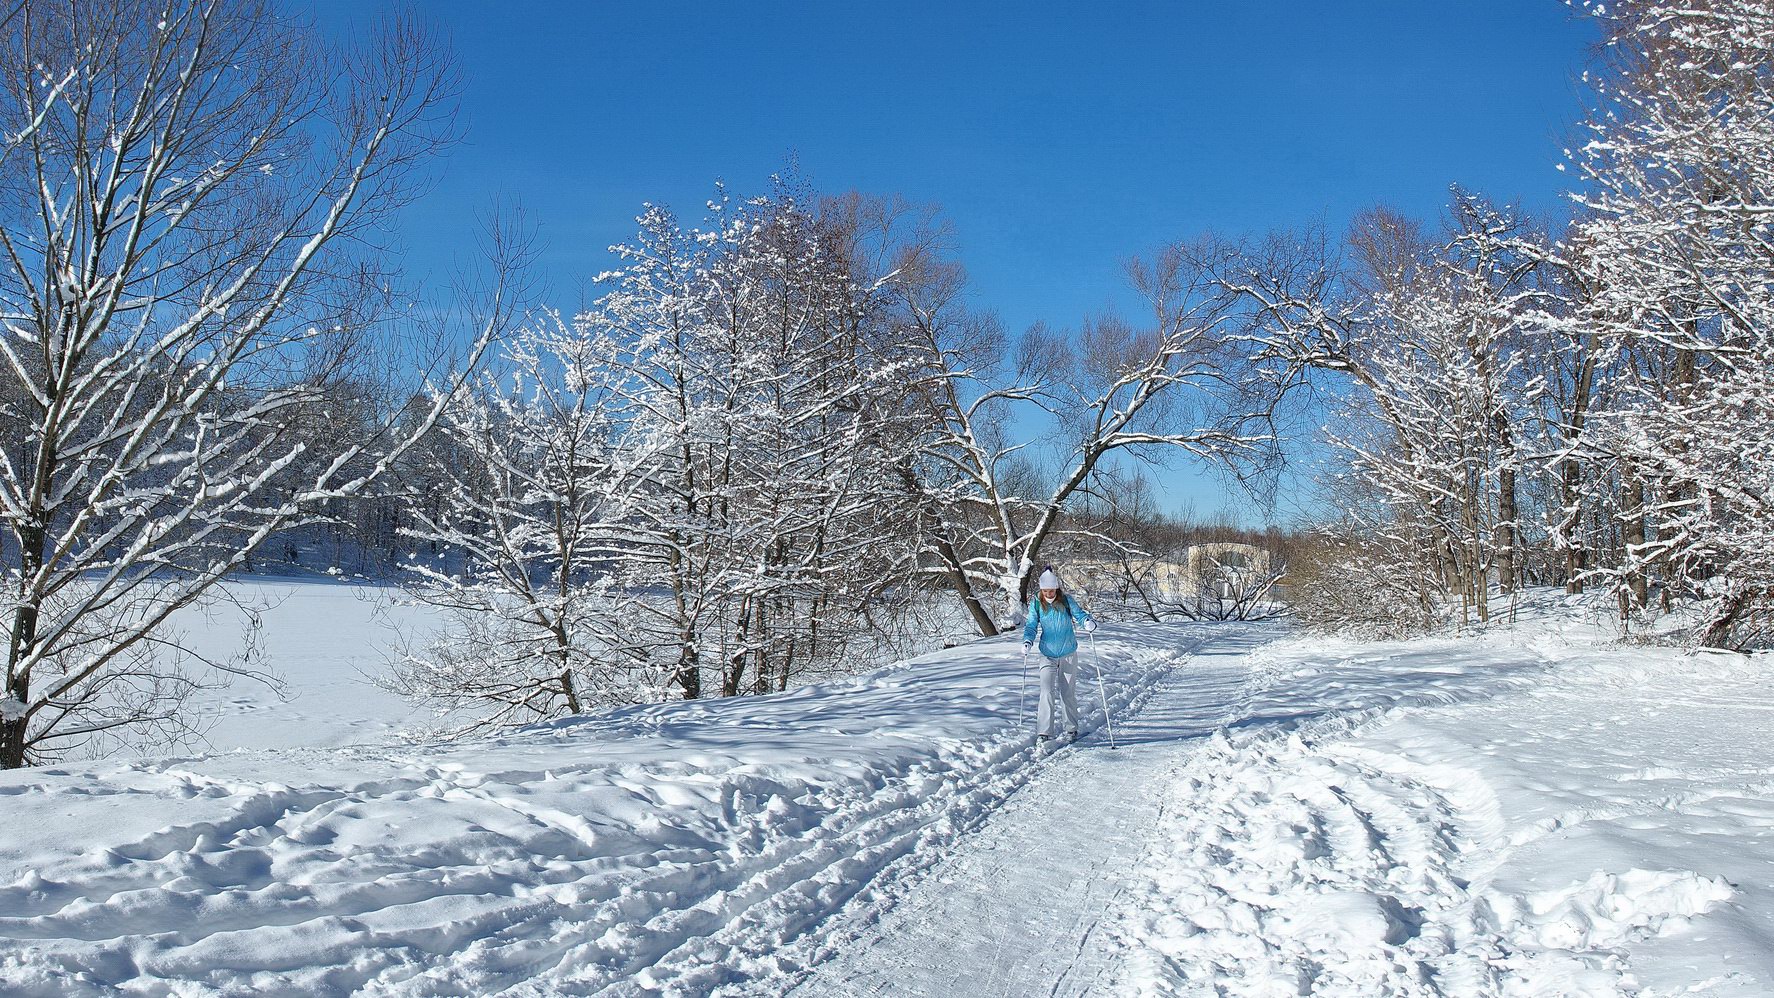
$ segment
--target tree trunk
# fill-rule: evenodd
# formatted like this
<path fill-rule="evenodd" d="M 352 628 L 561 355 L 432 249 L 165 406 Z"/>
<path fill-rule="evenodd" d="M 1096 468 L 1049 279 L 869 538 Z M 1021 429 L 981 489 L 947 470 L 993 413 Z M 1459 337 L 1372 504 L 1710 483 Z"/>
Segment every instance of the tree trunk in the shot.
<path fill-rule="evenodd" d="M 1518 534 L 1517 527 L 1517 471 L 1512 467 L 1505 467 L 1499 473 L 1498 569 L 1500 590 L 1506 596 L 1515 593 L 1518 572 L 1517 555 Z"/>
<path fill-rule="evenodd" d="M 742 600 L 736 620 L 735 635 L 736 648 L 725 665 L 722 686 L 722 696 L 737 696 L 740 692 L 748 654 L 744 646 L 747 636 L 751 617 L 749 605 Z"/>
<path fill-rule="evenodd" d="M 1730 648 L 1730 640 L 1737 624 L 1751 607 L 1753 602 L 1748 590 L 1741 590 L 1727 597 L 1702 634 L 1702 645 L 1711 648 Z"/>
<path fill-rule="evenodd" d="M 1626 588 L 1631 594 L 1633 611 L 1643 609 L 1648 602 L 1648 582 L 1644 564 L 1641 560 L 1647 539 L 1644 504 L 1646 493 L 1644 481 L 1627 471 L 1623 485 L 1623 519 L 1622 538 L 1626 548 L 1624 561 L 1627 567 Z"/>
<path fill-rule="evenodd" d="M 722 693 L 723 697 L 733 697 L 739 694 L 745 669 L 746 653 L 741 651 L 734 654 L 728 664 L 723 678 Z"/>
<path fill-rule="evenodd" d="M 1584 587 L 1583 574 L 1588 569 L 1588 559 L 1581 532 L 1582 514 L 1581 482 L 1582 468 L 1578 460 L 1567 454 L 1561 466 L 1561 497 L 1565 514 L 1562 533 L 1565 547 L 1566 592 L 1572 594 L 1582 593 Z M 1592 332 L 1584 340 L 1582 358 L 1574 378 L 1572 406 L 1567 422 L 1567 448 L 1573 448 L 1582 437 L 1593 392 L 1598 337 Z"/>
<path fill-rule="evenodd" d="M 568 710 L 571 715 L 580 715 L 582 711 L 571 669 L 567 667 L 562 670 L 559 679 L 567 702 Z"/>
<path fill-rule="evenodd" d="M 768 650 L 764 599 L 759 598 L 754 601 L 754 640 L 757 642 L 753 667 L 754 675 L 752 693 L 757 694 L 769 693 Z"/>
<path fill-rule="evenodd" d="M 999 634 L 999 628 L 976 594 L 966 573 L 960 553 L 955 547 L 937 504 L 923 492 L 909 464 L 903 461 L 895 468 L 908 494 L 916 497 L 932 524 L 933 541 L 951 586 L 965 608 L 982 637 L 990 637 Z"/>
<path fill-rule="evenodd" d="M 951 581 L 977 629 L 983 637 L 991 637 L 1001 633 L 999 628 L 974 591 L 963 569 L 951 566 L 949 573 Z M 945 560 L 952 556 L 952 547 L 949 554 L 945 555 Z"/>
<path fill-rule="evenodd" d="M 1570 595 L 1584 592 L 1583 574 L 1587 571 L 1587 552 L 1582 542 L 1581 468 L 1577 461 L 1568 459 L 1563 464 L 1561 479 L 1561 499 L 1566 516 L 1561 526 L 1564 545 L 1565 589 Z"/>
<path fill-rule="evenodd" d="M 35 649 L 40 611 L 39 600 L 27 588 L 42 568 L 47 532 L 38 515 L 17 531 L 20 548 L 19 603 L 15 610 L 10 636 L 6 687 L 0 694 L 28 705 L 31 676 L 21 665 Z M 25 765 L 29 717 L 0 720 L 0 768 L 15 769 Z"/>
<path fill-rule="evenodd" d="M 672 682 L 682 689 L 685 700 L 699 699 L 702 693 L 700 669 L 700 659 L 686 593 L 688 588 L 683 554 L 674 547 L 669 556 L 669 565 L 674 609 L 679 627 L 679 657 L 674 667 Z"/>
<path fill-rule="evenodd" d="M 680 687 L 686 700 L 698 699 L 701 695 L 701 682 L 699 660 L 693 632 L 686 628 L 680 635 L 680 651 L 679 658 L 674 670 L 673 682 Z"/>

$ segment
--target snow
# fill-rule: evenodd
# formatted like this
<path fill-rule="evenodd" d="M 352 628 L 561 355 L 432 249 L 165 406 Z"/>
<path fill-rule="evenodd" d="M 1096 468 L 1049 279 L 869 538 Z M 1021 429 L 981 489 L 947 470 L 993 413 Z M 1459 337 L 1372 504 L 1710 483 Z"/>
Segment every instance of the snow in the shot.
<path fill-rule="evenodd" d="M 170 623 L 185 645 L 210 660 L 236 664 L 247 634 L 263 658 L 258 667 L 269 672 L 277 685 L 242 677 L 222 688 L 201 691 L 193 704 L 209 750 L 327 747 L 386 742 L 406 732 L 425 727 L 428 719 L 394 694 L 376 686 L 374 679 L 386 670 L 388 650 L 402 635 L 423 640 L 440 625 L 433 611 L 398 599 L 396 591 L 380 586 L 342 584 L 335 581 L 256 577 L 229 584 L 229 598 L 257 613 L 259 626 L 253 627 L 246 611 L 226 601 L 178 612 Z"/>
<path fill-rule="evenodd" d="M 1499 663 L 1536 656 L 1554 664 L 1549 676 L 1476 703 L 1416 704 L 1361 720 L 1339 713 L 1293 728 L 1230 730 L 1178 774 L 1168 790 L 1180 816 L 1142 861 L 1147 869 L 1117 930 L 1132 954 L 1121 986 L 1132 993 L 1272 994 L 1281 981 L 1324 995 L 1462 995 L 1767 994 L 1774 981 L 1774 875 L 1774 753 L 1766 737 L 1774 664 L 1764 655 L 1721 666 L 1717 656 L 1547 640 L 1542 628 L 1525 646 L 1491 638 L 1479 646 Z M 1307 643 L 1291 641 L 1263 652 L 1265 666 L 1309 685 L 1346 672 Z M 1420 643 L 1393 646 L 1402 662 L 1433 646 Z"/>
<path fill-rule="evenodd" d="M 1033 748 L 1009 726 L 1017 694 L 1018 646 L 1008 640 L 928 656 L 841 686 L 808 687 L 785 695 L 638 708 L 532 728 L 510 736 L 440 748 L 384 746 L 232 751 L 27 770 L 0 775 L 11 833 L 0 848 L 0 983 L 12 994 L 57 994 L 182 986 L 200 993 L 271 991 L 402 993 L 484 992 L 526 984 L 554 994 L 612 987 L 679 991 L 790 973 L 770 958 L 778 941 L 798 937 L 895 861 L 938 854 L 1035 773 Z M 1135 681 L 1172 662 L 1181 631 L 1162 630 L 1101 640 L 1114 703 L 1125 706 Z"/>
<path fill-rule="evenodd" d="M 0 773 L 0 992 L 23 995 L 146 993 L 1028 995 L 1224 993 L 1266 995 L 1766 994 L 1774 981 L 1774 751 L 1763 733 L 1774 704 L 1774 661 L 1602 643 L 1567 611 L 1477 636 L 1374 644 L 1294 635 L 1275 625 L 1105 625 L 1097 634 L 1119 745 L 1108 745 L 1087 658 L 1085 738 L 1071 746 L 1038 750 L 1014 725 L 1020 667 L 1014 639 L 984 641 L 788 694 L 632 708 L 439 747 L 387 741 L 403 722 L 361 691 L 374 634 L 392 613 L 348 586 L 291 587 L 276 613 L 311 625 L 297 640 L 265 626 L 296 698 L 220 714 L 216 751 Z M 304 722 L 316 743 L 293 745 Z"/>

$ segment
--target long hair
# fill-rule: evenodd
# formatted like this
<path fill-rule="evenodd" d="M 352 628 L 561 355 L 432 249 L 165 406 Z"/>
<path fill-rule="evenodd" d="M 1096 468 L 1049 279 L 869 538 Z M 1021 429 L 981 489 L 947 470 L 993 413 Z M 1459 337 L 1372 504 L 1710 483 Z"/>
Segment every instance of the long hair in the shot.
<path fill-rule="evenodd" d="M 1040 587 L 1036 586 L 1032 601 L 1038 606 L 1044 605 L 1064 607 L 1069 614 L 1075 605 L 1070 599 L 1069 594 L 1063 585 L 1055 589 L 1056 595 L 1052 604 L 1047 604 L 1042 600 Z M 1043 565 L 1042 571 L 1054 571 L 1057 578 L 1057 572 L 1051 564 Z"/>

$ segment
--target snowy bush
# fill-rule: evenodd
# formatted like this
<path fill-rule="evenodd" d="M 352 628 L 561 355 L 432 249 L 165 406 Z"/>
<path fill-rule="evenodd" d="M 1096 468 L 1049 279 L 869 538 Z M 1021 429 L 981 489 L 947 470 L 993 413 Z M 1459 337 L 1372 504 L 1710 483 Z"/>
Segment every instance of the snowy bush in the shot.
<path fill-rule="evenodd" d="M 1290 560 L 1285 581 L 1294 616 L 1302 625 L 1317 630 L 1383 638 L 1399 638 L 1425 633 L 1449 621 L 1446 604 L 1438 602 L 1420 574 L 1373 543 L 1346 533 L 1322 535 L 1319 543 L 1305 546 Z"/>

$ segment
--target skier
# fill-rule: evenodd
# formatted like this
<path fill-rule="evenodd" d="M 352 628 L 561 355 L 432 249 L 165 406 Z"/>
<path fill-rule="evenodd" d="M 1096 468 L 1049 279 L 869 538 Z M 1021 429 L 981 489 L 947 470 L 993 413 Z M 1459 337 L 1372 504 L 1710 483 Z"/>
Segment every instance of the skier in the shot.
<path fill-rule="evenodd" d="M 1070 740 L 1078 736 L 1079 713 L 1075 693 L 1077 674 L 1076 655 L 1078 647 L 1074 624 L 1081 621 L 1085 634 L 1093 633 L 1096 625 L 1091 615 L 1076 604 L 1062 588 L 1058 576 L 1050 565 L 1045 567 L 1038 581 L 1039 595 L 1031 604 L 1023 631 L 1023 652 L 1025 656 L 1036 647 L 1036 634 L 1040 634 L 1039 649 L 1044 658 L 1040 672 L 1040 695 L 1037 718 L 1037 734 L 1041 743 L 1050 740 L 1055 732 L 1055 698 L 1062 700 L 1066 716 L 1066 734 Z"/>

